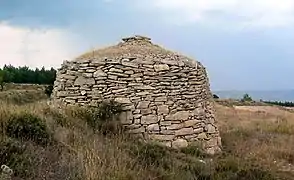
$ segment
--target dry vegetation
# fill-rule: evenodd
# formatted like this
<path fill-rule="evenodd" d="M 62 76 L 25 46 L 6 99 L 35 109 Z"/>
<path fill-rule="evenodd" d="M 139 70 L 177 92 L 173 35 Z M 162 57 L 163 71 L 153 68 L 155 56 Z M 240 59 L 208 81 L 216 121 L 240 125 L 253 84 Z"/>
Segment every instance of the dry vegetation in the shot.
<path fill-rule="evenodd" d="M 73 107 L 60 110 L 50 108 L 45 101 L 37 101 L 39 97 L 31 96 L 29 103 L 17 103 L 8 99 L 0 104 L 0 165 L 4 164 L 10 167 L 14 172 L 12 179 L 48 179 L 57 180 L 61 179 L 78 180 L 180 180 L 188 179 L 211 180 L 249 180 L 294 179 L 294 168 L 292 164 L 294 160 L 294 113 L 275 108 L 250 112 L 246 109 L 237 109 L 216 104 L 217 112 L 223 143 L 224 153 L 215 157 L 209 157 L 203 154 L 201 150 L 194 146 L 177 151 L 161 147 L 155 144 L 149 144 L 143 143 L 117 130 L 104 133 L 100 130 L 93 129 L 93 119 L 92 112 L 82 109 Z M 117 126 L 110 122 L 107 126 Z M 0 177 L 4 178 L 3 173 Z M 12 100 L 13 94 L 10 94 Z"/>

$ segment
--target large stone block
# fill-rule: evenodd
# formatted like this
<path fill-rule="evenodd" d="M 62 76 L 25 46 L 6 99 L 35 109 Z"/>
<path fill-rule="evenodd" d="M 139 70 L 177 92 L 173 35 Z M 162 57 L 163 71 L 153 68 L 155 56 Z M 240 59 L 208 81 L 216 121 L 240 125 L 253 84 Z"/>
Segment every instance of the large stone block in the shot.
<path fill-rule="evenodd" d="M 159 107 L 158 105 L 157 114 L 159 115 L 163 115 L 161 114 L 166 115 L 169 113 L 169 109 L 168 105 L 160 105 Z"/>
<path fill-rule="evenodd" d="M 194 133 L 193 128 L 184 128 L 177 130 L 175 133 L 176 136 L 182 136 L 189 135 Z"/>
<path fill-rule="evenodd" d="M 188 144 L 187 140 L 183 139 L 178 139 L 172 142 L 172 147 L 177 149 L 184 148 L 188 146 Z"/>
<path fill-rule="evenodd" d="M 170 130 L 175 130 L 183 128 L 183 124 L 182 123 L 180 124 L 173 124 L 169 126 L 167 126 L 167 129 Z"/>
<path fill-rule="evenodd" d="M 184 122 L 184 127 L 192 127 L 198 123 L 201 123 L 201 121 L 195 119 L 193 120 L 188 120 Z"/>
<path fill-rule="evenodd" d="M 86 78 L 82 76 L 79 77 L 75 80 L 74 85 L 80 85 L 78 86 L 89 85 L 95 85 L 95 79 L 91 78 Z"/>
<path fill-rule="evenodd" d="M 207 139 L 207 137 L 206 133 L 205 134 L 204 132 L 200 134 L 196 137 L 201 140 Z"/>
<path fill-rule="evenodd" d="M 190 116 L 190 112 L 188 111 L 178 111 L 180 112 L 176 112 L 175 114 L 170 114 L 166 116 L 165 120 L 181 120 L 183 121 L 188 120 L 189 116 Z"/>
<path fill-rule="evenodd" d="M 105 77 L 108 75 L 102 70 L 101 69 L 97 70 L 97 71 L 93 73 L 93 77 Z"/>
<path fill-rule="evenodd" d="M 57 97 L 67 97 L 68 96 L 68 92 L 66 91 L 57 91 Z"/>
<path fill-rule="evenodd" d="M 166 135 L 156 134 L 152 134 L 148 136 L 150 137 L 148 138 L 155 140 L 166 141 L 170 141 L 174 139 L 175 137 L 175 135 Z"/>
<path fill-rule="evenodd" d="M 142 101 L 138 103 L 137 108 L 140 109 L 147 109 L 149 107 L 150 101 Z"/>
<path fill-rule="evenodd" d="M 207 126 L 206 125 L 207 133 L 211 134 L 216 133 L 216 129 L 215 126 L 211 125 L 213 124 L 209 124 Z"/>
<path fill-rule="evenodd" d="M 216 138 L 213 138 L 209 139 L 207 142 L 206 140 L 205 146 L 208 148 L 212 147 L 216 147 L 218 144 L 218 139 Z"/>
<path fill-rule="evenodd" d="M 166 64 L 157 64 L 159 65 L 154 65 L 154 68 L 156 72 L 163 71 L 168 71 L 170 69 L 168 65 Z"/>
<path fill-rule="evenodd" d="M 125 112 L 121 112 L 119 118 L 120 122 L 123 124 L 132 124 L 133 119 L 133 115 L 131 111 L 123 111 Z"/>
<path fill-rule="evenodd" d="M 115 101 L 122 104 L 130 104 L 131 102 L 129 98 L 116 98 Z"/>
<path fill-rule="evenodd" d="M 60 75 L 60 76 L 62 79 L 71 80 L 75 80 L 77 77 L 73 75 L 69 75 L 65 74 L 64 75 Z"/>
<path fill-rule="evenodd" d="M 159 131 L 160 129 L 159 125 L 157 124 L 152 124 L 146 127 L 148 128 L 145 128 L 149 131 Z"/>
<path fill-rule="evenodd" d="M 152 113 L 151 109 L 141 109 L 141 114 L 143 115 L 147 115 Z"/>
<path fill-rule="evenodd" d="M 141 133 L 144 133 L 145 132 L 145 128 L 141 126 L 140 128 L 135 129 L 131 129 L 126 132 L 130 133 L 135 134 Z"/>
<path fill-rule="evenodd" d="M 108 71 L 110 72 L 123 73 L 123 70 L 116 68 L 112 68 Z"/>
<path fill-rule="evenodd" d="M 127 67 L 138 68 L 138 64 L 132 62 L 128 62 L 127 60 L 124 61 L 123 59 L 122 64 L 122 65 Z"/>
<path fill-rule="evenodd" d="M 142 116 L 141 119 L 141 123 L 144 124 L 148 125 L 149 124 L 153 124 L 158 122 L 158 117 L 155 115 L 148 115 L 146 116 Z"/>
<path fill-rule="evenodd" d="M 171 126 L 172 122 L 173 121 L 160 121 L 160 125 L 163 126 Z"/>
<path fill-rule="evenodd" d="M 167 97 L 165 96 L 161 96 L 163 97 L 157 97 L 155 98 L 155 102 L 166 102 L 167 101 Z"/>

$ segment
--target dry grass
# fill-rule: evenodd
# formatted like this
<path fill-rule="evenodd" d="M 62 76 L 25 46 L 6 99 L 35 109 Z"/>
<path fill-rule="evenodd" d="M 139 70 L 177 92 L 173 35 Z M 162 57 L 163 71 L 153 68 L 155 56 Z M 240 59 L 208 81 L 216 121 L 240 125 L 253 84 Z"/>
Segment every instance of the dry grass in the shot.
<path fill-rule="evenodd" d="M 12 116 L 27 113 L 40 118 L 46 123 L 56 142 L 52 146 L 42 147 L 33 142 L 20 142 L 26 145 L 25 155 L 30 162 L 25 161 L 19 156 L 14 156 L 10 164 L 15 171 L 18 178 L 29 179 L 64 179 L 68 178 L 73 179 L 93 180 L 104 179 L 139 179 L 142 177 L 147 178 L 152 175 L 144 167 L 139 165 L 133 157 L 126 151 L 122 148 L 126 143 L 130 143 L 129 138 L 122 136 L 105 136 L 100 134 L 94 133 L 93 129 L 88 125 L 83 114 L 76 108 L 68 108 L 61 111 L 49 107 L 46 102 L 37 102 L 24 105 L 17 105 L 10 103 L 1 103 L 0 106 L 1 137 L 0 141 L 5 141 L 9 139 L 5 131 L 5 127 Z M 20 158 L 18 162 L 26 165 L 22 166 L 15 164 L 14 157 Z M 24 173 L 27 169 L 31 173 Z M 21 141 L 15 138 L 15 142 Z"/>
<path fill-rule="evenodd" d="M 37 90 L 12 90 L 8 91 L 4 91 L 0 92 L 0 101 L 3 103 L 19 104 L 19 105 L 23 104 L 32 103 L 39 100 L 43 100 L 47 98 L 43 91 Z"/>
<path fill-rule="evenodd" d="M 224 154 L 216 157 L 208 157 L 204 155 L 194 147 L 190 147 L 181 151 L 177 151 L 151 144 L 140 143 L 135 138 L 131 138 L 123 133 L 118 135 L 103 135 L 96 132 L 87 124 L 86 117 L 80 109 L 70 108 L 59 110 L 49 107 L 46 102 L 42 101 L 20 105 L 9 103 L 0 103 L 0 112 L 1 136 L 0 143 L 9 140 L 26 146 L 24 152 L 11 154 L 12 160 L 7 163 L 15 172 L 15 179 L 37 179 L 106 180 L 174 180 L 191 179 L 214 180 L 250 180 L 293 179 L 294 169 L 290 164 L 294 163 L 294 113 L 277 109 L 271 109 L 267 111 L 250 111 L 237 109 L 216 104 L 218 119 L 223 142 Z M 47 126 L 54 139 L 53 143 L 45 147 L 30 141 L 24 141 L 8 138 L 5 127 L 13 115 L 17 114 L 21 116 L 25 112 L 40 118 Z"/>
<path fill-rule="evenodd" d="M 288 112 L 275 107 L 268 107 L 264 109 L 256 111 L 252 111 L 253 107 L 239 109 L 241 108 L 225 107 L 220 105 L 216 105 L 217 109 L 217 114 L 220 124 L 220 129 L 223 141 L 224 148 L 230 153 L 243 159 L 253 160 L 256 163 L 263 164 L 263 166 L 280 171 L 294 172 L 294 130 L 294 113 Z"/>

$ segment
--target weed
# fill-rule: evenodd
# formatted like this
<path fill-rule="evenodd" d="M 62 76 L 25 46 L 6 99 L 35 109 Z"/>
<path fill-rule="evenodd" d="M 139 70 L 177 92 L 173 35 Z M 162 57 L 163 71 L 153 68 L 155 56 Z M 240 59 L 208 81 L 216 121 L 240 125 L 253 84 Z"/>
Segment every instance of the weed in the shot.
<path fill-rule="evenodd" d="M 204 155 L 196 144 L 180 150 L 176 150 L 151 143 L 139 142 L 135 137 L 131 138 L 125 134 L 116 134 L 108 136 L 102 135 L 115 131 L 118 115 L 121 111 L 120 105 L 106 101 L 95 108 L 68 108 L 58 110 L 49 108 L 45 103 L 16 105 L 2 103 L 0 110 L 0 124 L 7 133 L 0 133 L 0 163 L 9 166 L 15 173 L 13 178 L 26 179 L 69 179 L 74 180 L 83 179 L 88 180 L 99 179 L 162 180 L 255 180 L 267 180 L 281 179 L 285 174 L 289 175 L 287 180 L 293 179 L 290 163 L 294 163 L 293 148 L 294 136 L 292 132 L 291 121 L 285 121 L 273 122 L 278 118 L 270 113 L 263 114 L 244 111 L 228 107 L 218 106 L 220 129 L 224 154 L 213 157 Z M 50 134 L 47 127 L 53 132 L 56 142 L 46 146 L 41 146 L 37 137 L 49 138 L 51 143 L 51 135 L 41 135 Z M 283 112 L 279 115 L 288 120 L 293 119 L 293 114 Z M 4 91 L 0 95 L 10 94 Z M 11 132 L 18 132 L 19 129 L 24 134 Z M 13 137 L 8 139 L 6 135 Z M 28 127 L 29 131 L 24 131 Z M 111 129 L 106 131 L 107 127 Z M 92 132 L 94 128 L 96 133 Z M 35 134 L 30 132 L 39 132 Z"/>
<path fill-rule="evenodd" d="M 34 90 L 15 90 L 11 91 L 6 91 L 0 92 L 0 101 L 4 102 L 8 104 L 22 105 L 35 102 L 46 99 L 47 97 L 42 91 Z"/>
<path fill-rule="evenodd" d="M 4 164 L 10 167 L 14 172 L 16 176 L 21 177 L 27 177 L 31 175 L 32 175 L 34 168 L 32 161 L 34 159 L 32 155 L 31 154 L 27 152 L 26 147 L 25 145 L 18 141 L 6 138 L 1 141 L 0 142 L 0 164 Z"/>
<path fill-rule="evenodd" d="M 50 86 L 46 86 L 45 90 L 45 94 L 49 97 L 50 97 L 52 93 L 54 88 L 53 89 L 53 85 L 48 85 Z"/>
<path fill-rule="evenodd" d="M 182 151 L 183 153 L 197 157 L 205 158 L 207 155 L 201 147 L 200 145 L 196 144 L 190 144 L 189 146 L 181 149 L 181 153 Z"/>
<path fill-rule="evenodd" d="M 154 167 L 155 172 L 160 179 L 169 180 L 191 179 L 203 179 L 203 180 L 211 178 L 210 165 L 200 161 L 198 157 L 186 155 L 179 152 L 179 151 L 162 146 L 155 143 L 141 143 L 137 142 L 136 146 L 133 146 L 131 149 L 134 157 L 136 157 L 137 161 L 144 164 L 148 167 Z"/>
<path fill-rule="evenodd" d="M 30 140 L 37 143 L 38 144 L 45 145 L 49 143 L 51 139 L 51 135 L 48 130 L 46 124 L 38 117 L 29 113 L 25 112 L 23 113 L 12 115 L 12 116 L 7 123 L 6 132 L 9 137 L 16 138 L 22 140 Z"/>
<path fill-rule="evenodd" d="M 116 133 L 120 132 L 121 128 L 120 121 L 119 123 L 118 117 L 119 115 L 122 111 L 122 106 L 114 101 L 108 101 L 106 102 L 102 102 L 97 108 L 93 107 L 81 108 L 79 111 L 79 116 L 86 120 L 89 125 L 95 130 L 99 131 L 103 134 L 109 134 Z"/>
<path fill-rule="evenodd" d="M 294 134 L 294 125 L 289 124 L 287 121 L 282 119 L 282 121 L 273 123 L 274 122 L 265 122 L 257 123 L 257 125 L 256 125 L 258 129 L 271 133 L 282 134 L 287 134 L 289 135 Z"/>
<path fill-rule="evenodd" d="M 137 146 L 133 146 L 133 153 L 144 163 L 148 165 L 150 165 L 161 166 L 159 165 L 169 166 L 171 165 L 169 155 L 170 155 L 169 152 L 166 147 L 161 146 L 156 144 L 150 143 L 143 144 L 138 142 L 138 144 Z"/>

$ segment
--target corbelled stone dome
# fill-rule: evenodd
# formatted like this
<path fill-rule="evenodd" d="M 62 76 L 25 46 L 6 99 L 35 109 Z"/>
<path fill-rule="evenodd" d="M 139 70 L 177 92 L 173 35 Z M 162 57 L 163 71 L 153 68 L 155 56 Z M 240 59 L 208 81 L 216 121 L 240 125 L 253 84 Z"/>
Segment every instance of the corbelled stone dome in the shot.
<path fill-rule="evenodd" d="M 165 61 L 163 62 L 171 65 L 176 64 L 183 63 L 192 65 L 196 66 L 196 61 L 184 56 L 163 48 L 158 45 L 151 42 L 151 38 L 146 37 L 137 35 L 131 37 L 123 38 L 121 42 L 116 45 L 96 50 L 86 53 L 75 59 L 82 61 L 82 60 L 95 59 L 112 58 L 132 58 L 138 60 L 147 61 L 146 64 L 149 61 Z"/>
<path fill-rule="evenodd" d="M 115 100 L 123 105 L 125 111 L 121 114 L 120 119 L 123 125 L 127 128 L 129 133 L 142 135 L 145 139 L 154 140 L 168 146 L 176 148 L 185 147 L 194 142 L 202 142 L 204 148 L 208 153 L 213 154 L 220 151 L 221 141 L 215 117 L 212 96 L 206 71 L 202 64 L 185 56 L 172 52 L 152 43 L 150 38 L 141 36 L 132 36 L 134 37 L 123 38 L 119 44 L 84 54 L 71 61 L 65 61 L 62 66 L 58 71 L 52 96 L 53 100 L 66 104 L 89 105 L 96 105 L 101 102 L 107 100 Z"/>

